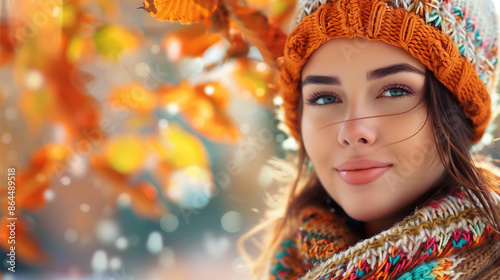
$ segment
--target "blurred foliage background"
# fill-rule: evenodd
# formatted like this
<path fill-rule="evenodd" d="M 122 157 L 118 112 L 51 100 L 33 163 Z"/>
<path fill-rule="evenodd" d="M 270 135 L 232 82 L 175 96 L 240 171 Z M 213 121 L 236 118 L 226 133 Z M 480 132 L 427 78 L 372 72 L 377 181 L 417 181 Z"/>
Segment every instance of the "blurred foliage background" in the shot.
<path fill-rule="evenodd" d="M 192 0 L 184 1 L 148 0 L 143 3 L 136 0 L 0 0 L 0 202 L 0 247 L 3 261 L 0 279 L 216 279 L 241 280 L 250 279 L 248 267 L 236 250 L 236 239 L 262 218 L 267 194 L 276 186 L 277 175 L 266 162 L 273 156 L 283 158 L 288 150 L 295 150 L 295 143 L 279 127 L 276 110 L 282 102 L 278 96 L 276 60 L 281 54 L 284 35 L 294 10 L 295 0 Z M 7 168 L 16 168 L 16 273 L 7 272 L 8 230 L 6 225 L 7 195 Z M 493 125 L 489 133 L 478 147 L 487 155 L 500 158 Z M 175 3 L 174 7 L 160 5 L 168 2 Z"/>
<path fill-rule="evenodd" d="M 263 13 L 274 14 L 276 26 L 293 10 L 294 1 L 282 0 L 249 1 L 239 8 L 240 18 L 231 18 L 228 9 L 221 8 L 199 23 L 188 25 L 159 21 L 149 13 L 137 8 L 149 3 L 129 0 L 2 0 L 0 6 L 0 139 L 1 212 L 0 241 L 3 279 L 248 279 L 248 269 L 236 249 L 235 240 L 261 218 L 266 190 L 273 185 L 271 170 L 266 164 L 271 155 L 283 155 L 282 143 L 287 143 L 285 134 L 277 129 L 274 108 L 281 102 L 276 96 L 276 71 L 263 61 L 266 57 L 245 37 L 252 37 L 253 42 L 266 42 L 252 30 L 244 30 L 246 24 L 260 21 L 262 30 L 269 25 Z M 7 222 L 7 170 L 10 166 L 16 168 L 16 273 L 7 272 L 8 233 Z"/>

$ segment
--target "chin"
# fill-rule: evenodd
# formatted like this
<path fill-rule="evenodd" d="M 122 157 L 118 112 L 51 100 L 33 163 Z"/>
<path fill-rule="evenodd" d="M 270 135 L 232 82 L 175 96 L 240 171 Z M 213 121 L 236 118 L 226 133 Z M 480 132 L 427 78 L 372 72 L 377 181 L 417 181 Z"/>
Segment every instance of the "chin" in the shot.
<path fill-rule="evenodd" d="M 346 214 L 350 217 L 356 220 L 363 222 L 370 222 L 377 221 L 391 217 L 397 214 L 399 212 L 396 210 L 391 208 L 383 207 L 380 205 L 369 205 L 369 203 L 362 204 L 358 203 L 361 207 L 351 207 L 357 204 L 351 204 L 346 207 L 341 206 Z"/>
<path fill-rule="evenodd" d="M 374 209 L 368 208 L 370 209 L 364 209 L 360 210 L 356 209 L 357 210 L 348 209 L 344 209 L 344 210 L 348 216 L 358 221 L 364 222 L 368 222 L 375 221 L 381 219 L 385 217 L 384 213 L 380 213 L 376 211 L 370 211 Z"/>

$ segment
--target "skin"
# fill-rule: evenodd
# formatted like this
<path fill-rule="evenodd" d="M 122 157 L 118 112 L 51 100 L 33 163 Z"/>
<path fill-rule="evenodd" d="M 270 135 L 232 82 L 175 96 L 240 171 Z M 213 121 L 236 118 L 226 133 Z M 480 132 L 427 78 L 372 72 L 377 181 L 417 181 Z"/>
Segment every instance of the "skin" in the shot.
<path fill-rule="evenodd" d="M 402 49 L 379 41 L 369 41 L 361 38 L 353 39 L 342 38 L 332 40 L 324 44 L 313 53 L 302 71 L 302 96 L 303 108 L 301 120 L 303 143 L 320 181 L 325 189 L 350 217 L 366 223 L 366 234 L 370 236 L 393 225 L 414 210 L 414 206 L 422 196 L 434 187 L 445 171 L 443 164 L 439 160 L 432 133 L 432 123 L 427 114 L 427 109 L 422 99 L 425 93 L 425 66 Z M 358 159 L 372 160 L 389 165 L 388 170 L 375 180 L 364 184 L 350 184 L 341 179 L 339 168 L 343 163 Z M 385 69 L 397 65 L 390 71 L 372 71 L 378 69 Z"/>

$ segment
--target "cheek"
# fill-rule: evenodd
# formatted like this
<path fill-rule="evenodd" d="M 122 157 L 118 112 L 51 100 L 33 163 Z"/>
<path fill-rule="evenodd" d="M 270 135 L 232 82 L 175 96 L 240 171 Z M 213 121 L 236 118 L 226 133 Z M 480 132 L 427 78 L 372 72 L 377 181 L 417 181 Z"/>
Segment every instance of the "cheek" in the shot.
<path fill-rule="evenodd" d="M 419 178 L 423 178 L 431 180 L 437 180 L 444 171 L 444 167 L 440 161 L 436 146 L 432 132 L 432 127 L 430 119 L 423 128 L 416 134 L 412 138 L 408 139 L 408 145 L 400 145 L 395 152 L 400 162 L 398 166 L 398 172 L 401 177 Z"/>
<path fill-rule="evenodd" d="M 307 155 L 314 165 L 315 169 L 322 168 L 327 168 L 329 159 L 332 154 L 335 154 L 337 147 L 337 139 L 336 132 L 337 128 L 331 127 L 322 128 L 318 126 L 317 122 L 311 118 L 304 116 L 301 123 L 302 133 L 302 138 Z"/>
<path fill-rule="evenodd" d="M 430 124 L 430 120 L 427 118 L 427 114 L 424 112 L 413 112 L 383 119 L 380 120 L 379 129 L 379 141 L 389 143 L 394 143 L 402 141 L 406 141 L 411 142 L 416 138 L 422 137 L 423 131 Z M 403 150 L 403 152 L 407 152 L 407 150 Z M 428 138 L 425 135 L 424 138 Z"/>

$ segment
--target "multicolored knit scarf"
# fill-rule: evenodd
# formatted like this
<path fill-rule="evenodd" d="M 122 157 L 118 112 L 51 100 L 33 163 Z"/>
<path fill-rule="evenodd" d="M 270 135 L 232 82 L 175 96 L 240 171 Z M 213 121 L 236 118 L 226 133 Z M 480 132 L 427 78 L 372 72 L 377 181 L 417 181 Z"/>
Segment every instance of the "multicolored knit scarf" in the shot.
<path fill-rule="evenodd" d="M 359 241 L 352 229 L 348 226 L 346 217 L 340 215 L 327 209 L 316 207 L 310 207 L 302 211 L 302 224 L 296 233 L 284 240 L 273 261 L 270 279 L 312 279 L 316 280 L 395 279 L 403 280 L 418 279 L 500 279 L 500 236 L 479 218 L 479 211 L 472 203 L 465 190 L 460 190 L 433 202 L 415 212 L 396 225 L 368 239 Z M 498 195 L 493 195 L 498 202 Z"/>

